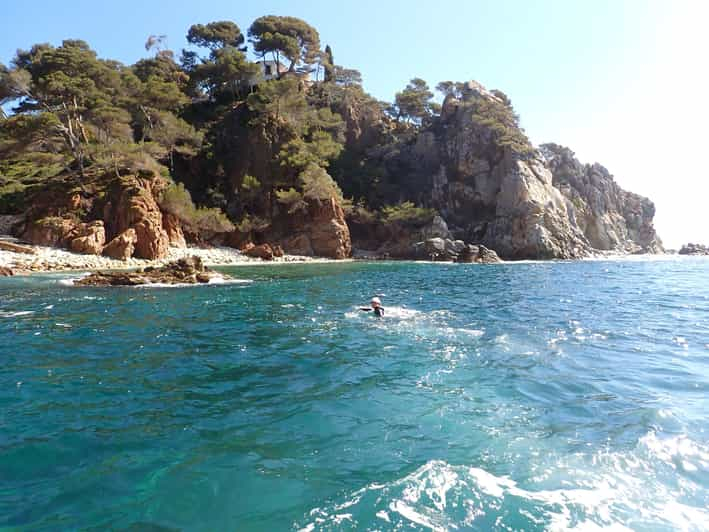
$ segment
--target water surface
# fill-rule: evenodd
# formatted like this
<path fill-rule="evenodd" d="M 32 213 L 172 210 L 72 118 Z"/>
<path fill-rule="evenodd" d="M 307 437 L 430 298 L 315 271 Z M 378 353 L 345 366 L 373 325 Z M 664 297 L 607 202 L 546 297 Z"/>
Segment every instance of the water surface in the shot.
<path fill-rule="evenodd" d="M 418 529 L 422 530 L 559 529 L 617 526 L 637 530 L 706 530 L 709 518 L 709 261 L 701 259 L 508 264 L 491 266 L 400 263 L 355 263 L 237 267 L 224 270 L 251 283 L 182 288 L 77 288 L 62 285 L 60 274 L 0 279 L 0 528 L 28 530 L 279 530 Z M 356 309 L 375 293 L 382 296 L 388 314 L 381 320 Z"/>

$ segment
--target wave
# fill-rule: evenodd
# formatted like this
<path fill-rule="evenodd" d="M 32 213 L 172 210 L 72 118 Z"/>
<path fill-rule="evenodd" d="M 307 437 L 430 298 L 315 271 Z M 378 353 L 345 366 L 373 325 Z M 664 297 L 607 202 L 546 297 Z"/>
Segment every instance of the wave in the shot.
<path fill-rule="evenodd" d="M 0 311 L 0 318 L 9 318 L 25 316 L 34 314 L 36 312 L 34 311 Z"/>
<path fill-rule="evenodd" d="M 453 465 L 441 460 L 429 461 L 409 475 L 384 483 L 372 483 L 326 506 L 312 508 L 301 530 L 327 529 L 342 521 L 344 509 L 351 523 L 379 523 L 380 527 L 396 529 L 414 527 L 437 531 L 466 528 L 486 529 L 617 530 L 668 528 L 682 530 L 700 530 L 709 520 L 709 510 L 702 500 L 696 506 L 687 500 L 687 493 L 702 492 L 689 480 L 676 486 L 663 478 L 662 469 L 681 463 L 687 472 L 709 474 L 709 449 L 685 435 L 664 439 L 650 431 L 631 452 L 608 453 L 603 451 L 582 457 L 574 454 L 544 469 L 544 473 L 527 481 L 525 486 L 505 475 L 497 475 L 483 468 Z"/>

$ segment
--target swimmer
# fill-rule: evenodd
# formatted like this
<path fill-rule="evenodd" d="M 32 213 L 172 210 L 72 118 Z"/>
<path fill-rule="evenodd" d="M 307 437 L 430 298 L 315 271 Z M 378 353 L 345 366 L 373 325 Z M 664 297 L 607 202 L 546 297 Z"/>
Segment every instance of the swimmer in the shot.
<path fill-rule="evenodd" d="M 380 297 L 373 297 L 370 303 L 371 307 L 362 307 L 361 310 L 366 312 L 373 311 L 377 317 L 383 317 L 384 313 L 384 309 L 379 298 Z"/>

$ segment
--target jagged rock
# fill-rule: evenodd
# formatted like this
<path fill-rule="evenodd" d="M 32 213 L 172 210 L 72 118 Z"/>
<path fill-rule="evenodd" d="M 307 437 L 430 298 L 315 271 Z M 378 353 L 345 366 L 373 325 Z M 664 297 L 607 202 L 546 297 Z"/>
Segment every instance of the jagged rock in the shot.
<path fill-rule="evenodd" d="M 167 235 L 170 247 L 179 248 L 186 248 L 187 244 L 180 220 L 172 214 L 168 213 L 163 213 L 162 222 L 164 228 Z"/>
<path fill-rule="evenodd" d="M 306 232 L 309 236 L 310 244 L 315 255 L 335 259 L 343 259 L 351 256 L 351 243 L 349 229 L 345 220 L 344 212 L 334 197 L 329 200 L 313 202 L 309 207 L 310 221 L 306 225 Z"/>
<path fill-rule="evenodd" d="M 114 259 L 126 260 L 132 257 L 134 252 L 137 236 L 135 231 L 133 228 L 129 228 L 110 241 L 103 249 L 103 254 Z"/>
<path fill-rule="evenodd" d="M 662 244 L 653 227 L 653 219 L 655 212 L 654 204 L 648 199 L 620 188 L 608 170 L 599 164 L 582 164 L 575 157 L 574 152 L 567 148 L 556 144 L 544 144 L 540 148 L 552 173 L 554 186 L 558 188 L 565 197 L 570 219 L 581 229 L 591 245 L 598 250 L 610 250 L 628 253 L 663 253 Z"/>
<path fill-rule="evenodd" d="M 469 244 L 461 251 L 456 260 L 462 263 L 484 263 L 486 264 L 503 262 L 501 260 L 495 251 L 489 249 L 482 245 L 473 245 Z"/>
<path fill-rule="evenodd" d="M 7 276 L 13 276 L 14 274 L 13 270 L 11 268 L 3 266 L 0 266 L 0 277 Z"/>
<path fill-rule="evenodd" d="M 682 246 L 678 253 L 681 255 L 709 255 L 709 247 L 699 244 L 688 243 Z"/>
<path fill-rule="evenodd" d="M 161 267 L 149 267 L 137 272 L 96 272 L 73 283 L 78 286 L 133 286 L 158 283 L 165 284 L 199 284 L 208 283 L 211 279 L 218 278 L 222 279 L 226 277 L 205 267 L 200 257 L 194 256 L 190 258 L 184 258 Z"/>
<path fill-rule="evenodd" d="M 165 183 L 160 177 L 147 178 L 130 176 L 125 176 L 115 182 L 110 191 L 111 199 L 104 208 L 104 218 L 109 235 L 117 235 L 130 228 L 134 229 L 136 234 L 135 251 L 135 257 L 147 259 L 159 259 L 167 256 L 170 240 L 162 224 L 162 213 L 157 203 L 156 198 Z"/>
<path fill-rule="evenodd" d="M 250 257 L 257 258 L 268 261 L 273 260 L 274 256 L 274 252 L 270 245 L 266 243 L 267 244 L 253 245 L 249 246 L 241 250 L 246 255 Z"/>
<path fill-rule="evenodd" d="M 81 224 L 77 226 L 72 234 L 78 235 L 72 238 L 69 243 L 69 248 L 73 251 L 79 253 L 99 255 L 102 253 L 105 242 L 105 231 L 103 221 L 99 220 L 85 224 Z"/>
<path fill-rule="evenodd" d="M 11 251 L 9 252 L 28 254 L 35 254 L 35 249 L 25 246 L 6 241 L 0 240 L 0 250 Z"/>
<path fill-rule="evenodd" d="M 272 245 L 273 256 L 277 258 L 283 257 L 285 253 L 284 252 L 283 248 L 279 245 L 277 244 L 273 244 L 275 245 Z"/>

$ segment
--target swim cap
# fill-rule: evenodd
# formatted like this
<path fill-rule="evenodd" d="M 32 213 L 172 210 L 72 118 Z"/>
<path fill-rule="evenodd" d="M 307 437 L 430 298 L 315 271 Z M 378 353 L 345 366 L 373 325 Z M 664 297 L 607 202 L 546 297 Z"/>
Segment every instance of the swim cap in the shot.
<path fill-rule="evenodd" d="M 371 300 L 371 303 L 381 304 L 381 300 L 377 297 L 373 297 Z"/>

